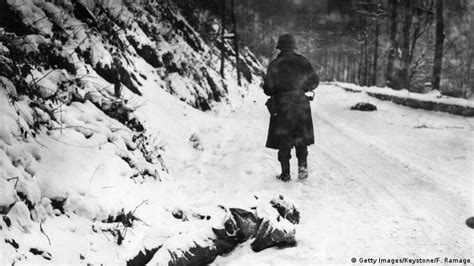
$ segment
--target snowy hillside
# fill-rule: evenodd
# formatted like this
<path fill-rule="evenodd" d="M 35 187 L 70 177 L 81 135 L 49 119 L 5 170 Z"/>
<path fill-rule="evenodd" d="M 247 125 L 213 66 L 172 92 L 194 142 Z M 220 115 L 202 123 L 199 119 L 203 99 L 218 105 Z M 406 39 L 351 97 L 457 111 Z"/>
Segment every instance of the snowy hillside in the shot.
<path fill-rule="evenodd" d="M 220 228 L 228 218 L 215 201 L 199 205 L 199 200 L 184 192 L 182 180 L 189 177 L 181 170 L 196 162 L 206 148 L 199 140 L 207 121 L 215 116 L 213 110 L 234 108 L 250 90 L 257 90 L 261 81 L 262 67 L 248 49 L 244 49 L 240 64 L 245 74 L 242 86 L 237 86 L 234 67 L 230 62 L 234 50 L 227 44 L 226 81 L 218 73 L 220 53 L 213 44 L 206 44 L 176 9 L 161 1 L 141 4 L 135 1 L 55 1 L 9 0 L 0 2 L 0 212 L 0 264 L 23 263 L 123 263 L 133 259 L 146 248 L 157 253 L 154 260 L 162 263 L 176 261 L 196 241 L 200 244 L 214 234 L 210 228 Z M 212 209 L 211 216 L 191 215 L 194 206 Z M 189 231 L 188 242 L 177 237 Z M 203 233 L 202 217 L 207 217 Z M 277 211 L 270 206 L 268 198 L 267 204 L 277 216 Z"/>

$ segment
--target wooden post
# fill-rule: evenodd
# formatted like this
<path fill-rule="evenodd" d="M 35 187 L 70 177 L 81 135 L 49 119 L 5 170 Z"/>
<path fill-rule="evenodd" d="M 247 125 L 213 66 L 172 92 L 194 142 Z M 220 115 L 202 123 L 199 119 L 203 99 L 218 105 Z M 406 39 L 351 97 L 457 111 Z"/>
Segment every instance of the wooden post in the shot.
<path fill-rule="evenodd" d="M 224 79 L 225 77 L 224 71 L 225 57 L 225 37 L 224 39 L 225 31 L 225 18 L 226 10 L 225 12 L 226 7 L 225 0 L 222 0 L 222 8 L 221 27 L 221 66 L 220 73 L 222 78 Z"/>

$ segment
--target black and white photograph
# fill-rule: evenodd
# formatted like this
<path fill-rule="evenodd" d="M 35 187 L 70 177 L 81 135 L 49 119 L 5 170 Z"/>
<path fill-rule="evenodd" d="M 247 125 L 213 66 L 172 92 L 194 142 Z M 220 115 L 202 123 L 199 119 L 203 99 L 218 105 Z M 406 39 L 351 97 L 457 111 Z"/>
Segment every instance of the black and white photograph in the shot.
<path fill-rule="evenodd" d="M 214 265 L 474 265 L 474 0 L 0 0 L 0 265 Z"/>

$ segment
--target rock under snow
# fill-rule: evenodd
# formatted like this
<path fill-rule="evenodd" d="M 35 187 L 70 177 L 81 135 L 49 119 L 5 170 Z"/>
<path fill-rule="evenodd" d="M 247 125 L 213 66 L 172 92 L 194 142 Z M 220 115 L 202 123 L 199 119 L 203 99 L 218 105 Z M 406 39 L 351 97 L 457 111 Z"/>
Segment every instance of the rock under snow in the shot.
<path fill-rule="evenodd" d="M 17 201 L 13 207 L 9 210 L 8 216 L 12 223 L 12 225 L 16 225 L 21 230 L 25 233 L 30 233 L 33 223 L 30 217 L 30 212 L 26 204 L 22 201 Z"/>

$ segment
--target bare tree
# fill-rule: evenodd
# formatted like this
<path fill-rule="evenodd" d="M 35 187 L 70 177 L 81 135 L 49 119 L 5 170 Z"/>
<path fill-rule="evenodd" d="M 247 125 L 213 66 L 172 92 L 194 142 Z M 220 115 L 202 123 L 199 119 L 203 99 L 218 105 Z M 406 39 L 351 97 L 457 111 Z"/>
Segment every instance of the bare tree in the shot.
<path fill-rule="evenodd" d="M 432 84 L 433 89 L 438 90 L 440 89 L 440 79 L 442 67 L 443 52 L 443 48 L 445 36 L 444 29 L 443 4 L 444 0 L 436 0 L 436 37 L 434 57 L 433 73 L 432 78 L 433 79 Z"/>
<path fill-rule="evenodd" d="M 374 85 L 374 87 L 377 83 L 377 74 L 378 60 L 379 40 L 379 27 L 378 16 L 375 16 L 374 19 L 375 26 L 374 41 L 373 63 L 372 68 L 371 85 Z"/>
<path fill-rule="evenodd" d="M 411 56 L 412 54 L 410 50 L 411 30 L 413 18 L 413 12 L 415 1 L 409 0 L 403 0 L 403 11 L 402 34 L 403 39 L 401 47 L 402 59 L 402 65 L 400 70 L 401 78 L 400 82 L 401 88 L 410 89 L 410 74 Z"/>
<path fill-rule="evenodd" d="M 391 85 L 391 81 L 394 68 L 395 57 L 396 57 L 398 47 L 397 38 L 397 25 L 398 27 L 397 18 L 397 9 L 399 4 L 399 0 L 389 0 L 390 10 L 390 33 L 389 38 L 390 46 L 388 54 L 387 70 L 386 75 L 387 85 Z"/>

